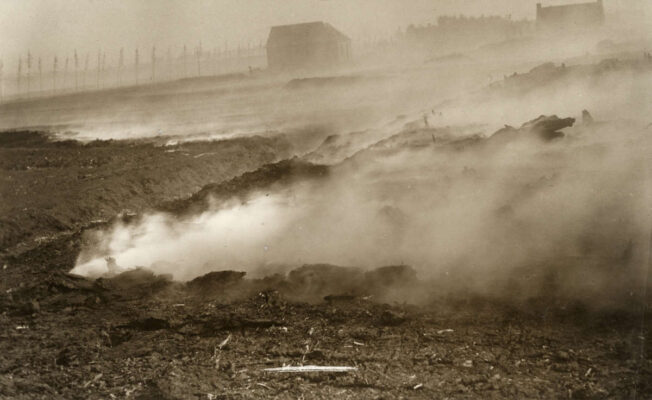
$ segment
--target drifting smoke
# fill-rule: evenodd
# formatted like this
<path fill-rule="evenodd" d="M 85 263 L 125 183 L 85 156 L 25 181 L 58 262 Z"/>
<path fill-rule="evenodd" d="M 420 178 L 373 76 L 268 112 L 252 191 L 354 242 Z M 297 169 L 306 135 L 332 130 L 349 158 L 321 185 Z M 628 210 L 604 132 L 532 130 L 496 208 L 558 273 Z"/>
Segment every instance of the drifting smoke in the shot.
<path fill-rule="evenodd" d="M 505 144 L 481 138 L 460 148 L 447 142 L 426 147 L 416 146 L 412 138 L 398 145 L 373 147 L 334 167 L 328 178 L 252 193 L 246 201 L 214 202 L 201 214 L 180 219 L 165 213 L 147 215 L 133 223 L 119 223 L 107 231 L 96 231 L 81 254 L 73 272 L 93 276 L 139 267 L 173 275 L 175 279 L 187 280 L 211 271 L 230 269 L 258 273 L 316 263 L 369 267 L 403 264 L 412 265 L 424 279 L 455 275 L 467 289 L 488 292 L 495 283 L 508 281 L 516 272 L 529 268 L 538 271 L 537 285 L 549 271 L 562 269 L 567 292 L 604 290 L 606 286 L 632 285 L 639 277 L 650 211 L 645 190 L 650 184 L 647 160 L 651 143 L 646 128 L 619 124 L 606 124 L 599 126 L 573 128 L 565 138 L 547 144 L 524 133 Z M 610 281 L 609 268 L 618 268 L 619 282 Z M 613 145 L 612 135 L 619 135 L 620 141 Z"/>
<path fill-rule="evenodd" d="M 166 213 L 148 214 L 133 222 L 120 222 L 106 230 L 89 233 L 73 272 L 94 277 L 141 266 L 185 281 L 214 270 L 237 270 L 259 275 L 317 263 L 365 267 L 406 264 L 415 268 L 421 277 L 446 283 L 446 291 L 465 290 L 505 293 L 505 286 L 515 279 L 526 285 L 522 291 L 537 290 L 552 279 L 562 293 L 597 298 L 599 293 L 627 293 L 642 280 L 641 266 L 645 263 L 651 217 L 650 208 L 650 128 L 645 117 L 650 105 L 649 96 L 632 96 L 632 88 L 649 88 L 652 81 L 647 69 L 636 73 L 628 66 L 614 67 L 609 64 L 569 70 L 560 66 L 546 66 L 470 96 L 465 96 L 439 106 L 423 107 L 433 103 L 431 94 L 421 94 L 418 101 L 405 104 L 403 117 L 379 119 L 373 128 L 329 138 L 303 157 L 311 162 L 331 164 L 328 177 L 250 189 L 246 199 L 214 200 L 198 213 L 182 217 Z M 491 136 L 500 123 L 520 124 L 542 113 L 569 116 L 564 110 L 582 110 L 587 105 L 598 111 L 595 122 L 579 120 L 562 138 L 546 142 L 524 128 L 514 133 L 509 128 Z M 318 103 L 336 98 L 338 104 L 349 104 L 355 96 L 363 98 L 385 86 L 376 83 L 357 86 L 355 95 L 331 88 L 298 90 L 297 98 L 328 92 Z M 374 112 L 386 115 L 395 100 L 377 103 Z M 459 89 L 459 84 L 439 87 L 442 93 Z M 310 107 L 291 111 L 310 114 Z M 324 136 L 321 132 L 311 143 Z"/>

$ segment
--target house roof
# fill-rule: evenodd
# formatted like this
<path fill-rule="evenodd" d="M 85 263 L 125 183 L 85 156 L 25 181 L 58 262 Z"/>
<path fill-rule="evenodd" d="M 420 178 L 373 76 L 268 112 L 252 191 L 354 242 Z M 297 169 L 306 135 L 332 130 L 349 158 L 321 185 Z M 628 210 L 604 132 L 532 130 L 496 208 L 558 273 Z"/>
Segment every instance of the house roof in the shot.
<path fill-rule="evenodd" d="M 294 46 L 324 42 L 339 41 L 337 42 L 350 41 L 350 38 L 339 31 L 329 24 L 320 21 L 318 22 L 312 22 L 288 25 L 276 26 L 272 26 L 267 42 L 267 47 Z"/>
<path fill-rule="evenodd" d="M 598 1 L 594 2 L 590 2 L 570 4 L 565 5 L 547 6 L 541 7 L 538 14 L 539 18 L 549 19 L 566 18 L 588 18 L 600 16 L 603 12 L 602 4 Z"/>

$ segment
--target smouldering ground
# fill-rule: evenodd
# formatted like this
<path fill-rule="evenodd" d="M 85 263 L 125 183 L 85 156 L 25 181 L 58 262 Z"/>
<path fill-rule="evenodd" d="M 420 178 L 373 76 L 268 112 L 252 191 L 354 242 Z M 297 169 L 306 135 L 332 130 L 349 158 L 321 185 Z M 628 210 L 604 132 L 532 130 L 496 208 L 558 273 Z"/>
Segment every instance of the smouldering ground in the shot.
<path fill-rule="evenodd" d="M 478 296 L 439 298 L 420 306 L 385 304 L 360 297 L 343 297 L 309 303 L 289 299 L 298 288 L 290 281 L 241 281 L 228 275 L 209 280 L 202 286 L 177 284 L 141 271 L 93 282 L 60 272 L 72 261 L 71 252 L 60 252 L 76 241 L 61 240 L 12 260 L 5 271 L 3 289 L 0 337 L 0 395 L 10 398 L 300 398 L 578 398 L 646 398 L 652 394 L 652 368 L 649 357 L 650 339 L 645 340 L 645 354 L 641 354 L 641 328 L 649 330 L 649 320 L 643 328 L 635 312 L 595 313 L 577 305 L 542 298 L 523 304 Z M 357 371 L 345 373 L 272 373 L 263 369 L 287 365 L 329 365 L 357 367 Z"/>
<path fill-rule="evenodd" d="M 595 310 L 582 303 L 558 297 L 534 294 L 525 302 L 508 297 L 485 297 L 462 292 L 446 297 L 432 284 L 407 280 L 378 286 L 378 281 L 362 285 L 360 294 L 324 300 L 323 296 L 340 294 L 328 275 L 318 286 L 306 286 L 290 277 L 240 282 L 237 276 L 219 276 L 203 285 L 193 286 L 138 272 L 96 281 L 69 275 L 82 244 L 79 230 L 36 224 L 27 232 L 31 235 L 49 235 L 55 239 L 41 241 L 27 250 L 3 255 L 0 285 L 0 397 L 15 398 L 311 398 L 642 398 L 652 396 L 649 327 L 636 300 L 622 309 Z M 7 169 L 9 178 L 31 173 L 44 178 L 9 188 L 21 188 L 23 198 L 55 205 L 55 210 L 81 204 L 61 200 L 81 190 L 85 182 L 94 182 L 94 191 L 119 191 L 130 171 L 140 174 L 151 171 L 153 187 L 169 188 L 166 174 L 152 172 L 184 163 L 189 175 L 202 176 L 194 157 L 177 152 L 205 152 L 205 144 L 181 148 L 176 152 L 159 154 L 160 149 L 146 146 L 105 143 L 104 147 L 71 145 L 2 149 L 15 160 L 19 158 L 29 167 L 31 157 L 56 154 L 58 162 L 35 169 Z M 106 153 L 109 164 L 137 151 L 147 152 L 136 168 L 126 168 L 127 175 L 101 178 L 102 167 L 76 165 Z M 356 367 L 358 371 L 345 373 L 270 373 L 263 369 L 287 365 L 339 365 Z M 428 293 L 428 300 L 415 307 L 382 298 L 395 287 L 408 284 Z M 115 197 L 115 209 L 133 207 L 130 202 L 156 203 L 161 198 L 156 190 Z M 260 179 L 255 173 L 220 188 L 254 184 Z M 238 141 L 210 144 L 218 150 L 240 145 Z M 69 182 L 64 177 L 82 172 L 90 177 Z M 67 185 L 49 185 L 46 177 L 67 181 Z M 79 214 L 80 226 L 96 216 Z M 45 217 L 52 211 L 48 207 L 34 208 Z M 261 139 L 262 149 L 276 145 Z M 377 295 L 369 298 L 364 293 L 375 290 Z M 11 218 L 25 221 L 19 212 Z M 201 179 L 219 180 L 216 174 Z"/>

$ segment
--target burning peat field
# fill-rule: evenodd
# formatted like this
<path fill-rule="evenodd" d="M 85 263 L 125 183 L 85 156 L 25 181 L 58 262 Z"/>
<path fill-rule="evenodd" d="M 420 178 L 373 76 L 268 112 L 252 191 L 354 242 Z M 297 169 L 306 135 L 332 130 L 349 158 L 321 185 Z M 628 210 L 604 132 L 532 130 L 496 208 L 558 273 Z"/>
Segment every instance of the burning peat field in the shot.
<path fill-rule="evenodd" d="M 452 55 L 413 46 L 407 36 L 367 53 L 366 58 L 328 70 L 274 71 L 273 27 L 267 45 L 268 67 L 239 70 L 238 58 L 227 59 L 236 72 L 225 73 L 219 51 L 206 59 L 197 51 L 197 77 L 155 78 L 156 58 L 153 50 L 150 82 L 101 87 L 103 61 L 98 61 L 97 87 L 0 99 L 0 398 L 256 399 L 261 398 L 652 399 L 650 288 L 652 221 L 652 59 L 635 41 L 610 42 L 608 54 L 567 47 L 553 56 L 540 50 L 535 39 L 468 48 Z M 174 63 L 187 67 L 185 45 Z M 499 20 L 468 19 L 463 24 L 492 24 Z M 302 23 L 296 30 L 321 28 Z M 388 53 L 403 60 L 389 63 Z M 244 61 L 255 62 L 255 51 Z"/>

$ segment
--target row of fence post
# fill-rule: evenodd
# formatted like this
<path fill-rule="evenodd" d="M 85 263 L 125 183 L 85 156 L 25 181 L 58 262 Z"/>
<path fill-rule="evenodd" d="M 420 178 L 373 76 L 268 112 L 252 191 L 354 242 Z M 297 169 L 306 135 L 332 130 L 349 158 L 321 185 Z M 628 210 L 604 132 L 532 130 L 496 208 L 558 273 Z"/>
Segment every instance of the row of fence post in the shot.
<path fill-rule="evenodd" d="M 164 81 L 192 77 L 215 75 L 246 70 L 250 67 L 260 68 L 265 65 L 265 49 L 261 44 L 255 47 L 238 47 L 234 49 L 214 49 L 210 51 L 203 51 L 201 44 L 190 55 L 185 45 L 175 57 L 170 47 L 163 56 L 158 55 L 156 46 L 152 46 L 148 63 L 142 65 L 140 49 L 134 49 L 133 62 L 128 66 L 124 47 L 118 51 L 113 65 L 108 65 L 106 52 L 98 49 L 94 71 L 90 70 L 90 53 L 85 54 L 82 69 L 79 55 L 75 49 L 72 56 L 72 64 L 69 55 L 61 59 L 56 55 L 51 57 L 51 68 L 47 69 L 43 57 L 35 57 L 28 51 L 25 57 L 18 57 L 15 74 L 8 74 L 5 63 L 0 58 L 0 102 L 18 97 L 33 97 L 65 92 L 72 92 Z M 95 71 L 95 81 L 92 85 L 89 80 Z M 63 70 L 59 63 L 63 59 Z M 12 86 L 10 79 L 15 80 Z M 150 72 L 143 75 L 144 70 Z"/>
<path fill-rule="evenodd" d="M 56 55 L 51 57 L 51 67 L 48 71 L 45 59 L 41 57 L 36 58 L 36 76 L 31 75 L 34 58 L 29 50 L 26 57 L 18 57 L 15 75 L 8 74 L 6 66 L 0 57 L 0 102 L 18 98 L 34 97 L 133 85 L 194 77 L 214 75 L 245 71 L 251 68 L 264 68 L 266 64 L 266 50 L 262 42 L 255 46 L 239 46 L 229 49 L 226 44 L 220 49 L 215 48 L 211 51 L 204 51 L 200 42 L 191 55 L 186 45 L 175 52 L 169 46 L 163 57 L 158 54 L 156 46 L 152 46 L 148 64 L 141 64 L 140 48 L 134 48 L 132 62 L 127 61 L 129 57 L 123 47 L 118 50 L 113 66 L 107 63 L 107 53 L 101 50 L 97 51 L 94 72 L 91 68 L 91 53 L 86 53 L 83 58 L 83 66 L 79 54 L 74 49 L 71 68 L 69 55 L 61 59 Z M 392 42 L 385 40 L 376 40 L 359 43 L 355 50 L 356 58 L 364 58 L 371 54 L 387 47 Z M 36 89 L 33 85 L 34 79 L 38 79 Z M 63 59 L 63 70 L 59 63 Z"/>

